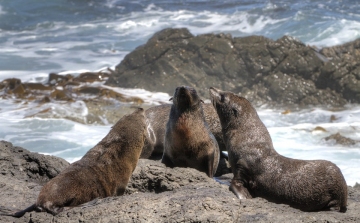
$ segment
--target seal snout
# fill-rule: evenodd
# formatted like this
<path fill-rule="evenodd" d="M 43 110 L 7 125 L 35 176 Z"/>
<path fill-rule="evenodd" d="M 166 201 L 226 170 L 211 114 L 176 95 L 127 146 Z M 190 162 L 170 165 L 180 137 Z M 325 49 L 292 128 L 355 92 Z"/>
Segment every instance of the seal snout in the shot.
<path fill-rule="evenodd" d="M 178 92 L 179 96 L 183 96 L 186 95 L 187 91 L 188 93 L 188 88 L 186 86 L 182 86 L 178 88 Z"/>
<path fill-rule="evenodd" d="M 182 86 L 176 88 L 174 95 L 172 99 L 173 100 L 176 107 L 181 108 L 188 108 L 198 104 L 201 100 L 198 96 L 196 91 L 194 88 L 187 86 Z"/>
<path fill-rule="evenodd" d="M 213 87 L 210 87 L 209 90 L 209 92 L 211 99 L 212 104 L 216 107 L 216 103 L 220 101 L 222 101 L 224 96 L 220 94 L 221 91 L 220 90 Z"/>

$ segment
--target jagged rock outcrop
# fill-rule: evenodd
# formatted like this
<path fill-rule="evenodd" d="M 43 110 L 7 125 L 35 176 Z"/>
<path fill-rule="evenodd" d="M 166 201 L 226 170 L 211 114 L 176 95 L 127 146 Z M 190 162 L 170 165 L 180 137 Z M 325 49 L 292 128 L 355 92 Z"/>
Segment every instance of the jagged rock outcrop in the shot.
<path fill-rule="evenodd" d="M 172 95 L 176 86 L 187 85 L 196 88 L 203 97 L 208 98 L 208 87 L 213 86 L 225 90 L 232 91 L 246 97 L 256 105 L 266 104 L 313 105 L 320 105 L 341 106 L 348 102 L 360 102 L 360 49 L 360 39 L 340 46 L 325 48 L 319 51 L 289 36 L 285 36 L 275 41 L 261 36 L 235 37 L 225 34 L 206 34 L 194 36 L 186 28 L 181 29 L 165 29 L 153 35 L 145 45 L 140 46 L 126 56 L 106 82 L 107 85 L 130 88 L 142 88 L 152 91 L 163 91 Z"/>
<path fill-rule="evenodd" d="M 40 154 L 31 152 L 23 148 L 14 146 L 10 142 L 4 141 L 0 141 L 0 170 L 1 176 L 5 176 L 18 179 L 19 180 L 36 182 L 43 183 L 48 181 L 59 174 L 63 170 L 70 164 L 67 161 L 59 157 L 42 155 Z"/>

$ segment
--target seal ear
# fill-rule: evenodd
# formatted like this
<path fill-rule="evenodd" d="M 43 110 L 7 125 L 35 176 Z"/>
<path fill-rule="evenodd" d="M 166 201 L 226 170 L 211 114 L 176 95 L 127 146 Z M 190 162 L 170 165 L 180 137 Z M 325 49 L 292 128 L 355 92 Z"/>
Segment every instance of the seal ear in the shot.
<path fill-rule="evenodd" d="M 234 108 L 232 108 L 233 113 L 235 117 L 238 117 L 238 110 Z"/>
<path fill-rule="evenodd" d="M 168 100 L 171 101 L 173 100 L 173 97 L 172 97 Z"/>
<path fill-rule="evenodd" d="M 220 94 L 220 101 L 223 103 L 226 101 L 225 96 L 224 94 Z"/>
<path fill-rule="evenodd" d="M 215 99 L 220 100 L 221 98 L 220 99 L 220 94 L 217 89 L 216 89 L 212 87 L 209 88 L 210 97 L 213 99 Z"/>

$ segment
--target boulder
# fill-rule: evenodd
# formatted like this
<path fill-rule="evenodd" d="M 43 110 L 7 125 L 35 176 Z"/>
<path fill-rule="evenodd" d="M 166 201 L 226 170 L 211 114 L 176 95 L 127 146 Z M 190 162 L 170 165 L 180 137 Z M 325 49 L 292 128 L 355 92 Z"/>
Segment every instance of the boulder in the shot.
<path fill-rule="evenodd" d="M 314 47 L 308 46 L 292 37 L 285 36 L 277 40 L 273 40 L 260 36 L 234 37 L 224 34 L 205 34 L 194 36 L 186 28 L 176 29 L 167 28 L 156 33 L 145 44 L 140 46 L 126 56 L 106 82 L 107 85 L 128 88 L 143 88 L 147 90 L 157 92 L 162 91 L 172 95 L 176 86 L 187 85 L 196 88 L 202 97 L 208 98 L 208 88 L 211 86 L 241 94 L 249 99 L 253 104 L 258 105 L 266 104 L 271 105 L 324 105 L 337 107 L 342 106 L 348 102 L 360 102 L 360 62 L 359 57 L 360 40 L 337 46 L 326 48 L 319 50 Z"/>
<path fill-rule="evenodd" d="M 354 140 L 350 138 L 344 136 L 339 133 L 336 133 L 324 138 L 326 142 L 327 141 L 331 141 L 337 144 L 339 144 L 343 146 L 353 146 L 359 143 L 360 143 L 360 141 L 356 140 Z"/>
<path fill-rule="evenodd" d="M 5 176 L 16 179 L 24 181 L 28 181 L 42 183 L 46 182 L 56 176 L 70 164 L 67 161 L 61 158 L 53 156 L 45 155 L 40 154 L 31 152 L 23 148 L 11 145 L 12 143 L 5 141 L 0 141 L 0 165 L 1 177 Z"/>
<path fill-rule="evenodd" d="M 346 213 L 342 213 L 335 211 L 305 212 L 292 208 L 287 205 L 273 203 L 261 198 L 256 198 L 245 200 L 238 200 L 228 188 L 228 184 L 233 174 L 227 174 L 215 179 L 209 178 L 203 173 L 191 168 L 168 168 L 158 161 L 140 159 L 136 168 L 133 173 L 124 196 L 110 197 L 102 199 L 96 199 L 80 206 L 62 212 L 55 216 L 44 212 L 36 212 L 26 213 L 22 218 L 16 218 L 0 215 L 0 222 L 56 222 L 60 223 L 67 222 L 250 222 L 254 221 L 261 222 L 288 222 L 290 218 L 292 222 L 360 222 L 360 215 L 358 211 L 360 207 L 360 188 L 358 184 L 353 187 L 348 186 L 348 209 Z M 34 175 L 18 174 L 14 177 L 9 174 L 2 174 L 0 178 L 0 186 L 2 193 L 0 192 L 1 208 L 25 208 L 34 203 L 41 188 L 40 184 L 33 182 Z M 63 160 L 57 158 L 30 152 L 19 147 L 15 147 L 10 143 L 2 141 L 0 148 L 1 158 L 5 154 L 8 160 L 22 159 L 22 167 L 34 161 L 23 159 L 21 154 L 25 153 L 32 157 L 38 157 L 39 166 L 47 167 L 42 171 L 56 173 L 53 169 Z M 8 166 L 9 171 L 14 167 Z"/>

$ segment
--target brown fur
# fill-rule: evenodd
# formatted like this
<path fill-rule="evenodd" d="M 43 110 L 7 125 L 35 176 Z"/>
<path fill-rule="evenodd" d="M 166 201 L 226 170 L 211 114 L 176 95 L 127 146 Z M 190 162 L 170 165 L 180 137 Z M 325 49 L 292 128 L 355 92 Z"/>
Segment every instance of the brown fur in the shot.
<path fill-rule="evenodd" d="M 57 176 L 44 185 L 35 204 L 21 212 L 16 213 L 12 216 L 20 217 L 27 211 L 37 210 L 46 211 L 55 215 L 60 212 L 66 207 L 73 207 L 87 202 L 97 198 L 102 198 L 110 196 L 122 195 L 124 192 L 130 177 L 137 164 L 144 143 L 145 135 L 145 121 L 144 110 L 140 108 L 137 111 L 120 119 L 112 128 L 108 134 L 94 147 L 87 152 L 79 161 L 73 163 Z"/>
<path fill-rule="evenodd" d="M 258 116 L 256 111 L 246 99 L 229 92 L 225 92 L 214 88 L 210 88 L 210 96 L 219 116 L 226 146 L 229 154 L 229 159 L 234 175 L 230 188 L 239 198 L 249 198 L 258 196 L 277 203 L 284 203 L 304 211 L 315 211 L 323 209 L 336 208 L 342 212 L 346 212 L 347 198 L 347 186 L 344 178 L 339 168 L 331 162 L 323 160 L 302 160 L 287 158 L 277 153 L 273 147 L 272 141 L 267 129 Z"/>
<path fill-rule="evenodd" d="M 150 108 L 145 111 L 147 127 L 147 134 L 144 147 L 140 158 L 155 158 L 162 155 L 164 150 L 164 143 L 165 137 L 166 125 L 168 121 L 171 108 L 172 104 L 167 104 L 163 105 L 155 106 Z M 217 113 L 212 104 L 207 104 L 202 104 L 205 120 L 208 125 L 210 130 L 215 137 L 218 143 L 220 150 L 222 151 L 226 150 L 222 135 L 220 122 Z"/>
<path fill-rule="evenodd" d="M 173 99 L 173 104 L 170 112 L 165 134 L 164 152 L 162 162 L 171 167 L 191 167 L 206 173 L 210 177 L 212 177 L 216 171 L 219 161 L 219 148 L 216 139 L 209 129 L 204 117 L 202 105 L 202 101 L 197 94 L 196 90 L 190 87 L 183 87 L 185 86 L 176 88 L 176 89 Z"/>

